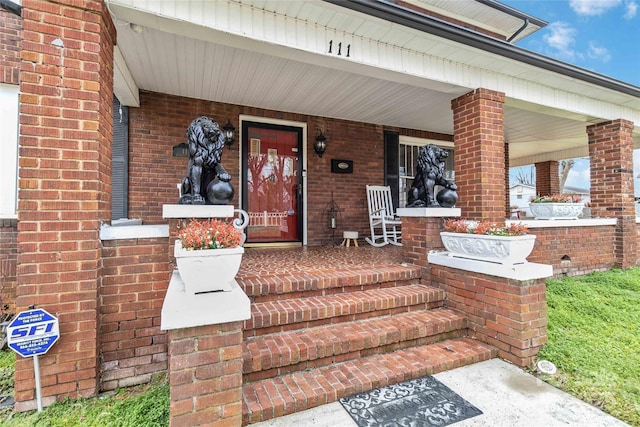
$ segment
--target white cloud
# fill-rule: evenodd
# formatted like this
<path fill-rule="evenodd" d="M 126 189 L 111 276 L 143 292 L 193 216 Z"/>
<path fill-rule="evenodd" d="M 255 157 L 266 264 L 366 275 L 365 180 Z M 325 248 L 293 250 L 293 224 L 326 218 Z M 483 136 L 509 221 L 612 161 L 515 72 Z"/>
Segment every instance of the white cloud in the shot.
<path fill-rule="evenodd" d="M 626 11 L 624 15 L 624 18 L 628 20 L 633 19 L 637 14 L 638 9 L 638 5 L 636 2 L 632 1 L 628 1 L 625 5 L 625 9 Z"/>
<path fill-rule="evenodd" d="M 577 34 L 577 30 L 565 22 L 557 21 L 550 24 L 546 27 L 547 33 L 542 37 L 553 51 L 552 54 L 553 54 L 561 59 L 572 61 L 582 56 L 571 47 L 575 44 L 575 38 Z"/>
<path fill-rule="evenodd" d="M 588 54 L 589 58 L 600 60 L 605 63 L 610 61 L 612 57 L 607 48 L 598 46 L 592 41 L 590 41 L 589 44 Z"/>
<path fill-rule="evenodd" d="M 590 16 L 595 16 L 603 14 L 609 10 L 621 4 L 622 0 L 570 0 L 569 4 L 572 9 L 579 15 Z"/>

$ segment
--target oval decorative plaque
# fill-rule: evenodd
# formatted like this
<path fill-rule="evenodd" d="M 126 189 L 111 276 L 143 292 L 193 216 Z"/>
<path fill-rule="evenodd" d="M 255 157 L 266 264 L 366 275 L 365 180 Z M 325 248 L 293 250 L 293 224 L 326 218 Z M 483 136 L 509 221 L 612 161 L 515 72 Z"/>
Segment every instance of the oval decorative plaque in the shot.
<path fill-rule="evenodd" d="M 353 173 L 353 161 L 351 160 L 346 160 L 332 159 L 331 162 L 332 162 L 332 166 L 331 171 L 334 173 Z"/>

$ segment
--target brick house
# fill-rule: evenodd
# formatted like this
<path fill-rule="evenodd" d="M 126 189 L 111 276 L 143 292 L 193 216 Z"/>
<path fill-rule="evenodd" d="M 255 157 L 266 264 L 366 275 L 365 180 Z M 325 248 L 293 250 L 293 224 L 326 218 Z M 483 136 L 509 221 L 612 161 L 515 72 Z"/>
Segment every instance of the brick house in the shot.
<path fill-rule="evenodd" d="M 252 213 L 282 214 L 285 219 L 249 231 L 249 243 L 322 246 L 332 234 L 327 225 L 327 208 L 332 201 L 340 207 L 339 229 L 368 233 L 365 184 L 391 184 L 399 205 L 410 176 L 414 147 L 431 142 L 452 150 L 463 217 L 501 221 L 508 215 L 508 167 L 536 164 L 538 194 L 558 191 L 557 162 L 582 155 L 591 158 L 591 197 L 593 222 L 559 227 L 536 226 L 537 243 L 530 260 L 553 265 L 554 274 L 580 274 L 613 266 L 626 267 L 638 264 L 638 234 L 634 206 L 632 150 L 640 144 L 640 88 L 518 48 L 512 43 L 543 27 L 545 22 L 495 2 L 453 2 L 446 11 L 419 1 L 208 2 L 111 0 L 22 1 L 20 5 L 2 0 L 0 32 L 2 119 L 3 187 L 0 232 L 1 302 L 18 311 L 35 304 L 59 315 L 63 337 L 42 362 L 45 405 L 65 396 L 90 396 L 99 391 L 146 381 L 151 374 L 167 370 L 167 338 L 159 329 L 159 311 L 171 271 L 167 251 L 167 233 L 104 239 L 104 225 L 123 217 L 141 219 L 144 225 L 163 225 L 162 206 L 176 202 L 186 160 L 173 154 L 173 149 L 185 140 L 185 129 L 196 116 L 205 115 L 236 127 L 236 143 L 225 148 L 223 162 L 237 188 L 234 204 Z M 33 408 L 35 398 L 30 360 L 23 359 L 16 366 L 16 405 L 19 410 Z M 353 174 L 332 174 L 332 159 L 353 161 Z M 288 186 L 257 192 L 255 178 L 264 175 L 266 183 L 286 182 Z M 328 139 L 324 155 L 314 154 L 314 142 L 320 133 Z M 9 127 L 19 113 L 19 136 Z M 472 18 L 480 13 L 488 17 L 481 23 Z"/>

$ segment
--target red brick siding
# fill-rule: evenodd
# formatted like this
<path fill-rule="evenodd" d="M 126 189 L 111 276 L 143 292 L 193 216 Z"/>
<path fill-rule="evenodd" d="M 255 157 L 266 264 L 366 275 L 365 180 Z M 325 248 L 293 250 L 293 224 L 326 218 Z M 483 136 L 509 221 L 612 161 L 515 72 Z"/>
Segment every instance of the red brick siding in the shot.
<path fill-rule="evenodd" d="M 0 313 L 15 312 L 16 288 L 17 237 L 17 221 L 13 219 L 0 219 Z M 17 85 L 19 81 L 21 36 L 21 18 L 0 8 L 0 83 Z"/>
<path fill-rule="evenodd" d="M 444 290 L 447 294 L 445 306 L 461 311 L 468 316 L 470 333 L 473 337 L 498 348 L 498 356 L 522 367 L 532 364 L 539 350 L 547 341 L 547 316 L 545 279 L 522 281 L 507 279 L 436 265 L 431 266 L 431 284 Z"/>
<path fill-rule="evenodd" d="M 528 261 L 552 265 L 554 270 L 554 276 L 567 275 L 580 275 L 595 271 L 607 270 L 613 267 L 615 263 L 614 248 L 615 226 L 574 227 L 555 227 L 531 229 L 531 233 L 536 235 L 536 241 L 532 254 L 528 257 Z"/>
<path fill-rule="evenodd" d="M 21 18 L 0 8 L 0 83 L 15 84 L 19 83 L 20 58 L 21 40 Z"/>
<path fill-rule="evenodd" d="M 505 171 L 504 114 L 503 107 L 505 94 L 484 89 L 478 89 L 453 100 L 451 104 L 454 116 L 454 165 L 459 198 L 457 206 L 461 208 L 463 217 L 481 220 L 488 220 L 498 223 L 504 222 L 507 205 L 505 194 Z"/>
<path fill-rule="evenodd" d="M 441 218 L 410 218 L 406 217 L 402 219 L 402 233 L 403 253 L 406 260 L 411 263 L 428 270 L 430 264 L 427 260 L 427 254 L 431 251 L 441 251 L 445 250 L 440 237 L 441 225 Z M 421 277 L 428 277 L 427 273 Z"/>
<path fill-rule="evenodd" d="M 17 221 L 10 219 L 0 219 L 0 313 L 15 313 L 16 288 L 16 271 L 17 249 Z"/>
<path fill-rule="evenodd" d="M 343 230 L 358 231 L 362 237 L 368 235 L 368 219 L 365 184 L 382 184 L 384 180 L 384 169 L 383 127 L 376 125 L 302 115 L 179 97 L 163 94 L 141 91 L 141 108 L 130 108 L 129 177 L 129 218 L 143 218 L 145 223 L 161 223 L 162 204 L 177 203 L 178 195 L 176 186 L 186 174 L 187 158 L 172 157 L 171 149 L 175 145 L 186 140 L 185 134 L 190 121 L 201 115 L 206 115 L 223 124 L 229 119 L 239 129 L 239 115 L 247 115 L 306 123 L 307 131 L 308 221 L 308 245 L 326 244 L 332 235 L 326 225 L 326 211 L 332 195 L 340 210 L 336 241 L 340 243 Z M 230 148 L 226 146 L 221 162 L 233 177 L 232 182 L 236 190 L 234 205 L 238 205 L 237 195 L 241 186 L 239 172 L 239 141 Z M 354 174 L 331 174 L 331 162 L 333 158 L 354 160 Z M 321 159 L 313 153 L 313 145 L 320 128 L 327 138 L 327 151 Z M 451 136 L 420 131 L 389 128 L 403 134 L 416 137 L 451 140 Z"/>
<path fill-rule="evenodd" d="M 242 322 L 234 322 L 226 324 L 194 327 L 169 331 L 170 397 L 170 427 L 188 427 L 197 425 L 220 426 L 241 426 L 242 420 Z"/>
<path fill-rule="evenodd" d="M 103 2 L 68 3 L 24 0 L 22 12 L 22 41 L 20 81 L 20 152 L 18 224 L 17 310 L 33 305 L 46 309 L 59 318 L 61 338 L 41 360 L 42 394 L 47 405 L 60 396 L 71 397 L 92 395 L 97 391 L 98 291 L 100 284 L 101 253 L 99 239 L 100 222 L 110 219 L 111 118 L 113 78 L 112 59 L 115 31 Z M 35 407 L 35 396 L 32 360 L 20 358 L 16 361 L 15 388 L 16 411 Z M 63 49 L 52 44 L 57 38 L 65 44 Z"/>
<path fill-rule="evenodd" d="M 138 239 L 103 241 L 103 272 L 99 303 L 100 317 L 100 331 L 101 390 L 110 390 L 121 387 L 147 382 L 154 373 L 167 371 L 167 341 L 166 332 L 160 330 L 160 314 L 172 270 L 169 265 L 167 237 L 158 239 Z"/>

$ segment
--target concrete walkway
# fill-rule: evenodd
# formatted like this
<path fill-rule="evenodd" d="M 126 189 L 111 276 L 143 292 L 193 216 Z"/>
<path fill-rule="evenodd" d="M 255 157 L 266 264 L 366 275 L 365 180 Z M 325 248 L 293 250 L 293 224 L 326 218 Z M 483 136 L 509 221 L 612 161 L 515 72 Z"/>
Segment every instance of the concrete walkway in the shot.
<path fill-rule="evenodd" d="M 474 426 L 541 426 L 545 427 L 558 426 L 627 426 L 629 425 L 576 398 L 555 388 L 514 366 L 498 358 L 434 375 L 437 379 L 470 403 L 481 410 L 484 414 L 453 424 L 457 427 Z M 339 402 L 336 402 L 302 412 L 252 425 L 258 427 L 305 427 L 309 426 L 322 427 L 358 427 Z"/>

